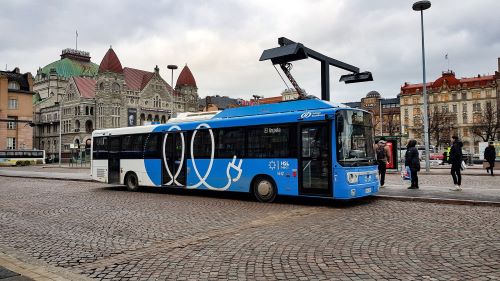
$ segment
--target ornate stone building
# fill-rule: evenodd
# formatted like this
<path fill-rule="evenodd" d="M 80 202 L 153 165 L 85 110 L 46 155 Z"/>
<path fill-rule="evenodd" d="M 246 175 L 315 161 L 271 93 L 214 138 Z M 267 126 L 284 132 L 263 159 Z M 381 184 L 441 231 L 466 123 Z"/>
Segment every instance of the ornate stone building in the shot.
<path fill-rule="evenodd" d="M 58 145 L 59 133 L 59 110 L 61 114 L 62 151 L 67 154 L 72 143 L 77 147 L 81 144 L 89 145 L 92 131 L 98 129 L 123 127 L 150 124 L 155 122 L 164 123 L 175 113 L 193 109 L 197 112 L 197 102 L 198 98 L 196 83 L 190 69 L 186 65 L 180 74 L 175 91 L 160 75 L 158 66 L 151 72 L 128 67 L 123 67 L 118 57 L 111 47 L 103 58 L 99 66 L 96 75 L 89 77 L 73 76 L 68 79 L 63 95 L 50 95 L 37 104 L 38 126 L 39 133 L 35 141 L 41 149 L 45 149 L 48 155 L 57 156 L 59 149 Z"/>
<path fill-rule="evenodd" d="M 448 146 L 451 135 L 458 135 L 463 141 L 465 150 L 475 153 L 479 153 L 478 143 L 483 140 L 474 133 L 475 127 L 486 114 L 486 109 L 490 108 L 497 111 L 499 103 L 499 92 L 498 88 L 499 79 L 498 75 L 479 75 L 467 78 L 456 78 L 454 72 L 449 70 L 442 73 L 441 77 L 432 82 L 427 83 L 426 87 L 428 92 L 429 102 L 429 127 L 430 145 Z M 401 88 L 401 107 L 403 132 L 423 144 L 423 99 L 422 95 L 423 85 L 405 83 Z M 500 70 L 500 58 L 499 60 L 499 72 Z"/>

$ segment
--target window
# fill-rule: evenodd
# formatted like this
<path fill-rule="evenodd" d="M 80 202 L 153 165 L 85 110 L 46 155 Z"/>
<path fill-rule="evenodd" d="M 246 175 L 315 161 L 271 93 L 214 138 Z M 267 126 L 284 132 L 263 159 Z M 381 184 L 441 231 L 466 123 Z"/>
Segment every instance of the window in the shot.
<path fill-rule="evenodd" d="M 99 85 L 99 90 L 104 90 L 104 82 L 101 82 Z"/>
<path fill-rule="evenodd" d="M 467 92 L 462 92 L 462 100 L 466 100 L 467 98 Z"/>
<path fill-rule="evenodd" d="M 8 84 L 8 89 L 13 90 L 19 90 L 20 88 L 20 86 L 18 82 L 14 81 L 9 81 Z"/>
<path fill-rule="evenodd" d="M 241 129 L 223 129 L 217 130 L 217 140 L 218 138 L 217 147 L 217 158 L 233 158 L 233 156 L 242 157 L 244 156 L 244 152 L 245 136 L 244 130 L 240 128 Z"/>
<path fill-rule="evenodd" d="M 448 113 L 448 109 L 449 111 L 448 105 L 443 105 L 442 108 L 442 112 L 444 113 Z"/>
<path fill-rule="evenodd" d="M 108 157 L 108 137 L 97 137 L 92 141 L 94 142 L 93 147 L 93 158 L 96 159 L 107 159 Z"/>
<path fill-rule="evenodd" d="M 16 138 L 12 137 L 7 137 L 7 147 L 5 148 L 10 149 L 16 149 Z"/>
<path fill-rule="evenodd" d="M 467 105 L 468 104 L 464 103 L 462 109 L 463 107 L 463 113 L 467 113 Z"/>
<path fill-rule="evenodd" d="M 8 109 L 17 109 L 18 107 L 18 100 L 16 99 L 9 99 L 8 104 Z"/>
<path fill-rule="evenodd" d="M 455 103 L 452 107 L 453 109 L 453 113 L 457 113 L 457 106 Z"/>
<path fill-rule="evenodd" d="M 193 154 L 195 158 L 210 158 L 211 156 L 211 150 L 212 142 L 210 132 L 208 129 L 204 129 L 196 131 L 196 134 L 192 133 L 191 138 L 194 136 L 193 145 Z M 217 146 L 217 143 L 213 144 Z M 216 134 L 212 131 L 214 135 Z M 215 135 L 214 137 L 214 142 L 215 140 Z"/>
<path fill-rule="evenodd" d="M 476 112 L 481 111 L 481 103 L 477 102 L 479 103 L 474 103 L 473 106 L 473 111 Z"/>
<path fill-rule="evenodd" d="M 8 121 L 7 124 L 7 129 L 11 130 L 15 130 L 17 126 L 16 127 L 17 123 L 17 117 L 8 116 L 7 118 L 12 120 L 14 121 Z"/>
<path fill-rule="evenodd" d="M 112 91 L 115 92 L 119 92 L 120 90 L 120 85 L 117 83 L 113 83 L 112 86 Z"/>
<path fill-rule="evenodd" d="M 405 108 L 404 111 L 404 116 L 407 117 L 409 116 L 408 108 Z"/>
<path fill-rule="evenodd" d="M 274 125 L 269 125 L 256 128 L 251 128 L 247 130 L 248 134 L 248 158 L 275 158 L 296 157 L 297 153 L 297 148 L 294 130 L 295 128 L 290 126 Z"/>
<path fill-rule="evenodd" d="M 480 99 L 481 97 L 481 96 L 480 92 L 473 92 L 472 97 L 474 99 Z"/>
<path fill-rule="evenodd" d="M 144 146 L 144 158 L 161 158 L 162 156 L 162 151 L 161 146 L 163 142 L 162 137 L 161 139 L 161 134 L 155 133 L 151 133 L 146 136 L 146 138 Z"/>

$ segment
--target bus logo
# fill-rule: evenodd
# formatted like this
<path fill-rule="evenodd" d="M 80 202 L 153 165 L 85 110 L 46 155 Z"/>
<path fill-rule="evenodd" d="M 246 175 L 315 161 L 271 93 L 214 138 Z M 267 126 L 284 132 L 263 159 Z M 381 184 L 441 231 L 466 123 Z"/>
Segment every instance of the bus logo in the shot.
<path fill-rule="evenodd" d="M 300 117 L 303 119 L 306 119 L 312 116 L 312 113 L 310 112 L 306 112 L 302 113 Z"/>

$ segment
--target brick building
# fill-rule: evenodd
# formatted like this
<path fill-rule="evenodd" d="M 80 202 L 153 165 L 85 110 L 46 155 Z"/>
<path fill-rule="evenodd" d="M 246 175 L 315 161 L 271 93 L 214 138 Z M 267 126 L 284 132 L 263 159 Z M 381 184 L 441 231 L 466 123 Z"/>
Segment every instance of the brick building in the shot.
<path fill-rule="evenodd" d="M 32 128 L 29 124 L 32 122 L 33 112 L 32 102 L 34 93 L 33 90 L 33 79 L 31 73 L 21 74 L 19 68 L 16 68 L 12 71 L 0 71 L 0 149 L 33 149 Z"/>
<path fill-rule="evenodd" d="M 400 98 L 399 94 L 396 98 L 382 98 L 380 94 L 376 91 L 371 91 L 359 102 L 349 102 L 344 104 L 350 107 L 363 109 L 372 113 L 375 132 L 375 135 L 392 136 L 399 136 L 401 132 L 400 103 Z M 382 122 L 380 122 L 380 116 L 382 116 Z"/>

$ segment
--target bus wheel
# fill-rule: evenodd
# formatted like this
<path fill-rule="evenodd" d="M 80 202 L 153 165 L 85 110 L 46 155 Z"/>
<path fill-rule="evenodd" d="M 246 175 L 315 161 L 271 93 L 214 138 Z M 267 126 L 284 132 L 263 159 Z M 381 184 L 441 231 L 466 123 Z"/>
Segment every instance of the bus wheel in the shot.
<path fill-rule="evenodd" d="M 272 180 L 267 177 L 259 177 L 255 179 L 253 186 L 254 195 L 258 201 L 263 202 L 272 202 L 275 198 L 277 194 L 277 191 L 275 185 Z"/>
<path fill-rule="evenodd" d="M 131 191 L 138 191 L 139 188 L 137 175 L 135 173 L 131 172 L 132 173 L 127 174 L 125 180 L 125 185 L 126 185 L 128 190 Z"/>

